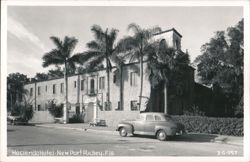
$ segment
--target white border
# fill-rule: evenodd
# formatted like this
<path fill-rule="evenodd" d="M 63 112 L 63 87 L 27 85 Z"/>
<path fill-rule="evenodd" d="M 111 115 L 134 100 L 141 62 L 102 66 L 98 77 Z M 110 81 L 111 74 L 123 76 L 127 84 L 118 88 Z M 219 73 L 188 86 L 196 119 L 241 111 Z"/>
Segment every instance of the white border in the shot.
<path fill-rule="evenodd" d="M 250 147 L 250 136 L 249 131 L 250 127 L 249 108 L 250 89 L 249 82 L 250 78 L 249 69 L 250 58 L 249 43 L 250 34 L 249 36 L 249 1 L 229 1 L 225 0 L 221 1 L 157 1 L 105 1 L 107 0 L 99 1 L 33 1 L 14 0 L 12 1 L 2 1 L 1 4 L 1 110 L 0 108 L 1 114 L 1 139 L 0 137 L 1 149 L 0 155 L 1 157 L 1 161 L 18 161 L 16 162 L 25 161 L 66 161 L 70 160 L 79 161 L 100 161 L 104 162 L 115 161 L 123 162 L 132 161 L 142 161 L 146 162 L 153 161 L 162 161 L 168 160 L 172 162 L 177 161 L 195 161 L 193 162 L 208 161 L 236 162 L 243 161 L 250 161 L 250 155 L 249 157 Z M 7 6 L 14 6 L 19 6 L 163 6 L 208 6 L 244 6 L 244 48 L 245 52 L 244 59 L 244 115 L 245 113 L 244 122 L 244 157 L 176 157 L 121 157 L 120 156 L 114 157 L 12 157 L 7 157 L 7 145 L 6 110 L 6 89 L 7 67 Z"/>

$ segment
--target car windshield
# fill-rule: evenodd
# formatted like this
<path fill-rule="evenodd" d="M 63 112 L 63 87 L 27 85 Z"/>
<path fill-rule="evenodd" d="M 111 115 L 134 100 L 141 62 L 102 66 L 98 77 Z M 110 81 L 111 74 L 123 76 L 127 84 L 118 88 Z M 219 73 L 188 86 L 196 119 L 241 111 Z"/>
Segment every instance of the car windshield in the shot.
<path fill-rule="evenodd" d="M 140 114 L 140 115 L 137 116 L 136 120 L 144 120 L 144 116 Z"/>

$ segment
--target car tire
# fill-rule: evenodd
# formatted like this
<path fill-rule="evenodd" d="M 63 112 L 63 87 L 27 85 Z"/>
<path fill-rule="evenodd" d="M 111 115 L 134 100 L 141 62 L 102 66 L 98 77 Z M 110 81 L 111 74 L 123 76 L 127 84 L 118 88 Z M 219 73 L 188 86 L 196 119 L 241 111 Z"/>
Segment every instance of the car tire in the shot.
<path fill-rule="evenodd" d="M 127 134 L 127 130 L 123 127 L 119 129 L 119 133 L 121 137 L 126 137 L 128 133 Z"/>
<path fill-rule="evenodd" d="M 157 139 L 161 141 L 165 141 L 167 139 L 167 135 L 165 131 L 163 130 L 159 130 L 156 135 Z"/>

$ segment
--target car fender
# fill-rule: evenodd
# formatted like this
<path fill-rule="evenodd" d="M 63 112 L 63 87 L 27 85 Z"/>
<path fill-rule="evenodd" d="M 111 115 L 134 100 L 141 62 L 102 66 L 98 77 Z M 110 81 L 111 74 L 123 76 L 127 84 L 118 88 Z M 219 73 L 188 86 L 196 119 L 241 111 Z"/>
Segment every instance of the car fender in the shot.
<path fill-rule="evenodd" d="M 155 127 L 155 133 L 156 135 L 159 130 L 164 130 L 165 132 L 168 136 L 172 136 L 176 134 L 176 129 L 173 127 L 167 126 L 163 126 L 159 125 Z"/>
<path fill-rule="evenodd" d="M 132 124 L 124 123 L 120 124 L 119 123 L 117 130 L 118 132 L 120 128 L 123 127 L 125 128 L 128 133 L 133 133 L 134 129 Z"/>

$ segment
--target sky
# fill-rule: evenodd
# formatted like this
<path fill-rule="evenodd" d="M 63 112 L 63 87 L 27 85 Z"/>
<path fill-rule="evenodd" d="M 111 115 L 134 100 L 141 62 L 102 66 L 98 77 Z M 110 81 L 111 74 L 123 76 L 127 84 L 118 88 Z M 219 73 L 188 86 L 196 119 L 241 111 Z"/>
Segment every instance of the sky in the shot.
<path fill-rule="evenodd" d="M 42 56 L 51 50 L 55 47 L 49 37 L 56 36 L 62 39 L 66 36 L 74 36 L 79 40 L 74 53 L 86 51 L 86 43 L 94 39 L 90 29 L 93 24 L 97 24 L 104 28 L 115 28 L 119 30 L 118 36 L 118 40 L 131 33 L 127 31 L 127 25 L 133 22 L 144 28 L 149 28 L 158 25 L 164 30 L 175 28 L 182 36 L 182 50 L 186 51 L 187 48 L 192 62 L 200 54 L 200 47 L 212 37 L 216 31 L 225 30 L 229 27 L 237 24 L 243 17 L 243 7 L 132 7 L 109 7 L 97 6 L 93 7 L 89 6 L 8 6 L 7 25 L 7 74 L 18 72 L 33 78 L 37 72 L 45 72 L 54 67 L 42 68 Z"/>

